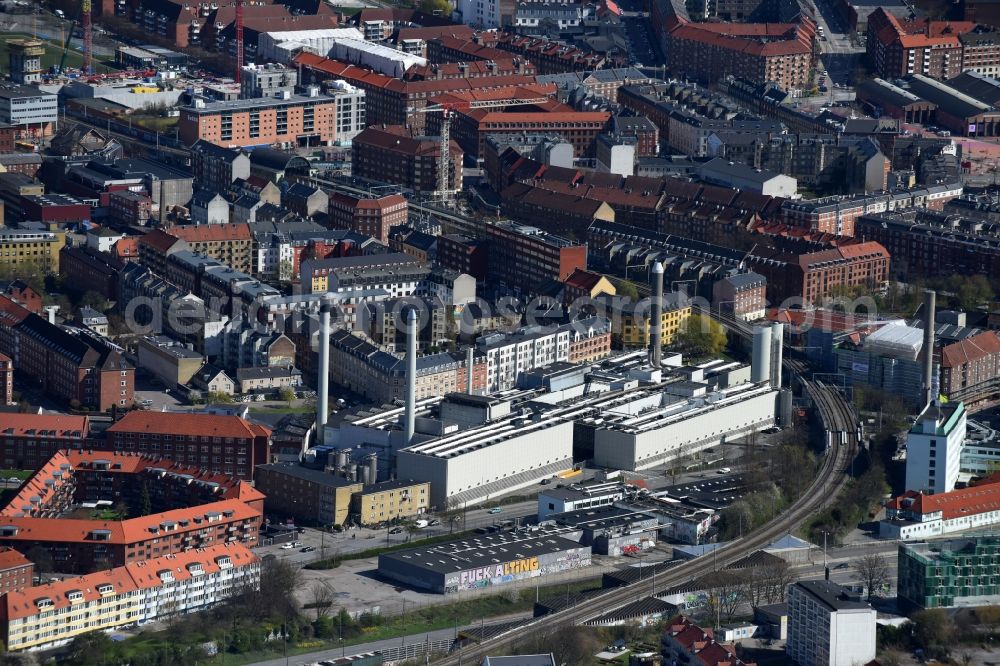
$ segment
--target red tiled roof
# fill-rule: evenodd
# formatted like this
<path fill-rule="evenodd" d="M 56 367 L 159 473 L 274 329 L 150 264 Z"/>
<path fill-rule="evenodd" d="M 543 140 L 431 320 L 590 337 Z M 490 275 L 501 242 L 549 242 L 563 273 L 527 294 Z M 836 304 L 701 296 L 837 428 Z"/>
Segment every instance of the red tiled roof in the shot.
<path fill-rule="evenodd" d="M 160 229 L 156 229 L 140 237 L 137 242 L 142 245 L 150 247 L 155 251 L 161 254 L 165 253 L 175 244 L 180 240 L 179 237 L 170 234 Z"/>
<path fill-rule="evenodd" d="M 4 571 L 15 568 L 31 565 L 31 561 L 15 549 L 3 547 L 0 550 L 0 571 Z"/>
<path fill-rule="evenodd" d="M 134 257 L 138 255 L 138 239 L 135 237 L 126 237 L 118 240 L 112 247 L 115 253 L 119 258 Z"/>
<path fill-rule="evenodd" d="M 89 416 L 81 416 L 20 413 L 5 413 L 0 418 L 0 435 L 8 434 L 21 437 L 32 434 L 40 437 L 45 430 L 44 437 L 54 437 L 71 438 L 78 443 L 89 435 Z"/>
<path fill-rule="evenodd" d="M 250 240 L 251 236 L 249 225 L 244 223 L 228 223 L 224 224 L 186 225 L 172 227 L 169 231 L 170 235 L 188 242 L 206 242 L 217 241 Z"/>
<path fill-rule="evenodd" d="M 589 291 L 593 289 L 604 277 L 603 275 L 582 269 L 577 268 L 573 273 L 568 276 L 564 282 L 565 285 L 582 290 Z"/>
<path fill-rule="evenodd" d="M 986 331 L 963 340 L 946 346 L 941 349 L 941 365 L 945 368 L 954 368 L 983 358 L 992 354 L 1000 354 L 1000 336 L 994 331 Z"/>
<path fill-rule="evenodd" d="M 8 620 L 35 616 L 39 611 L 37 602 L 42 599 L 51 599 L 53 610 L 70 606 L 69 593 L 80 592 L 84 602 L 98 600 L 102 596 L 98 589 L 105 585 L 111 585 L 113 595 L 119 595 L 141 589 L 153 588 L 162 585 L 158 573 L 169 570 L 178 581 L 191 577 L 189 565 L 200 564 L 206 575 L 219 572 L 218 558 L 228 557 L 236 568 L 257 561 L 257 557 L 242 544 L 220 544 L 214 546 L 153 558 L 146 561 L 82 576 L 69 578 L 22 590 L 7 593 L 4 598 Z"/>
<path fill-rule="evenodd" d="M 886 508 L 911 512 L 915 514 L 924 515 L 941 512 L 943 520 L 946 520 L 1000 510 L 1000 478 L 994 476 L 974 486 L 945 493 L 928 495 L 915 491 L 909 491 L 893 499 L 886 504 Z"/>
<path fill-rule="evenodd" d="M 181 435 L 188 436 L 231 437 L 236 438 L 266 436 L 270 436 L 270 429 L 234 415 L 201 414 L 195 413 L 141 411 L 132 411 L 106 430 L 110 433 L 131 432 Z"/>

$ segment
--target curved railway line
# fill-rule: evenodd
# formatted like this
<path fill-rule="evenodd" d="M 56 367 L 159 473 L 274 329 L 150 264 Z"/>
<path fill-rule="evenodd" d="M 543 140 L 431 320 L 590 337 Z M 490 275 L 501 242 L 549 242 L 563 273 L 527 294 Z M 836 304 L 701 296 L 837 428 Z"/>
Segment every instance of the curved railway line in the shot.
<path fill-rule="evenodd" d="M 681 564 L 658 577 L 657 585 L 665 589 L 715 571 L 776 540 L 831 503 L 849 477 L 850 463 L 859 441 L 858 420 L 851 406 L 840 392 L 824 383 L 805 379 L 808 368 L 804 361 L 786 356 L 782 364 L 802 382 L 804 390 L 815 403 L 827 441 L 826 454 L 815 478 L 803 495 L 780 516 L 751 534 L 720 546 L 712 558 L 700 558 Z M 540 617 L 477 645 L 438 659 L 435 663 L 446 665 L 480 662 L 483 658 L 531 635 L 550 634 L 563 628 L 579 624 L 635 600 L 638 585 L 648 585 L 648 581 L 643 581 L 610 590 L 589 600 L 586 604 Z M 711 314 L 744 338 L 753 334 L 748 324 Z"/>

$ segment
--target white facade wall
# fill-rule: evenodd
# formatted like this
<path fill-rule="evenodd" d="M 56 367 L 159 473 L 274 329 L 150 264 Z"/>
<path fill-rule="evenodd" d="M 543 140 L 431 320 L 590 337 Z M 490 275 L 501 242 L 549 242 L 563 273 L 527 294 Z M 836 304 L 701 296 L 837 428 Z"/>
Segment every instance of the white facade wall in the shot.
<path fill-rule="evenodd" d="M 287 49 L 279 48 L 280 44 L 287 42 L 294 43 L 306 48 L 310 51 L 324 57 L 328 55 L 337 39 L 353 39 L 364 40 L 361 32 L 354 28 L 333 28 L 331 29 L 269 32 L 259 34 L 257 55 L 264 61 L 270 60 L 287 64 L 291 52 Z"/>
<path fill-rule="evenodd" d="M 726 438 L 764 429 L 774 424 L 777 391 L 769 390 L 730 404 L 715 406 L 708 405 L 692 413 L 689 417 L 671 421 L 658 428 L 650 428 L 641 432 L 633 432 L 612 428 L 599 429 L 595 432 L 594 451 L 594 464 L 615 469 L 632 470 L 645 469 L 675 458 L 719 444 Z"/>
<path fill-rule="evenodd" d="M 861 666 L 876 658 L 876 611 L 871 608 L 833 610 L 793 584 L 789 592 L 788 638 L 786 653 L 799 666 Z"/>
<path fill-rule="evenodd" d="M 404 448 L 397 453 L 397 468 L 410 479 L 431 482 L 431 502 L 438 507 L 446 506 L 447 498 L 457 494 L 472 491 L 472 495 L 465 500 L 471 504 L 486 500 L 490 493 L 485 489 L 478 496 L 474 490 L 492 483 L 534 470 L 539 470 L 538 474 L 527 474 L 523 481 L 504 488 L 504 492 L 536 484 L 550 474 L 542 469 L 559 461 L 572 461 L 573 420 L 566 420 L 547 427 L 524 431 L 515 431 L 508 439 L 447 458 L 417 453 Z M 478 431 L 484 434 L 491 432 L 488 426 Z M 467 431 L 466 435 L 471 437 L 476 431 Z"/>
<path fill-rule="evenodd" d="M 186 567 L 191 576 L 182 580 L 176 579 L 170 570 L 155 572 L 162 584 L 142 590 L 141 612 L 138 622 L 150 622 L 160 617 L 184 613 L 214 605 L 248 587 L 255 587 L 259 585 L 260 565 L 256 562 L 248 566 L 233 567 L 228 557 L 216 559 L 220 570 L 215 573 L 207 573 L 200 567 Z"/>
<path fill-rule="evenodd" d="M 933 419 L 920 420 L 907 435 L 906 442 L 907 455 L 906 462 L 906 489 L 938 494 L 954 490 L 961 466 L 961 454 L 966 435 L 966 415 L 963 407 L 962 413 L 952 429 L 945 433 L 937 433 L 937 427 L 945 424 L 935 424 Z"/>
<path fill-rule="evenodd" d="M 500 0 L 458 0 L 457 9 L 461 16 L 462 23 L 474 27 L 486 29 L 494 29 L 500 27 Z"/>
<path fill-rule="evenodd" d="M 407 53 L 379 44 L 366 42 L 362 39 L 337 39 L 330 50 L 330 56 L 342 61 L 364 66 L 390 77 L 400 77 L 410 68 L 414 66 L 423 66 L 427 64 L 427 60 L 423 57 Z"/>
<path fill-rule="evenodd" d="M 569 330 L 560 330 L 547 335 L 531 337 L 527 339 L 515 337 L 504 343 L 486 349 L 487 363 L 487 393 L 511 389 L 515 386 L 519 375 L 523 372 L 559 361 L 568 361 L 571 334 Z"/>

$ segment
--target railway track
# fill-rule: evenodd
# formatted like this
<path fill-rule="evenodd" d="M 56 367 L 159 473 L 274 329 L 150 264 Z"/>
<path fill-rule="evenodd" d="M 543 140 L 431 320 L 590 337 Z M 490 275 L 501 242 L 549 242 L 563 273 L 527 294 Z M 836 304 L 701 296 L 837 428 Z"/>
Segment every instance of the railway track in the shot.
<path fill-rule="evenodd" d="M 840 392 L 824 383 L 802 379 L 804 387 L 816 404 L 827 440 L 827 450 L 818 474 L 804 494 L 783 514 L 752 534 L 725 544 L 715 551 L 712 558 L 698 558 L 678 566 L 658 578 L 657 583 L 666 589 L 722 568 L 783 536 L 817 512 L 828 507 L 849 477 L 850 461 L 858 444 L 858 421 L 851 406 Z M 450 666 L 465 663 L 478 663 L 487 655 L 499 653 L 502 649 L 531 635 L 552 635 L 560 629 L 579 624 L 636 600 L 636 585 L 648 585 L 648 581 L 642 581 L 611 590 L 590 600 L 585 604 L 541 617 L 479 644 L 439 659 L 435 663 Z M 794 374 L 800 376 L 809 370 L 802 360 L 786 357 L 783 364 Z M 752 336 L 752 329 L 744 322 L 732 321 L 731 325 L 740 335 Z"/>

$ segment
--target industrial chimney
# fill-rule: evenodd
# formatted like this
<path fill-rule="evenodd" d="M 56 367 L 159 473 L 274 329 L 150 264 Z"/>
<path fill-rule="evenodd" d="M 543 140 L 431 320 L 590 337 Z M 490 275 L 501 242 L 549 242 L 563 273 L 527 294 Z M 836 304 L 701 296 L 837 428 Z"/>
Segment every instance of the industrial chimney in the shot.
<path fill-rule="evenodd" d="M 466 366 L 467 384 L 467 393 L 471 395 L 473 392 L 474 366 L 474 348 L 471 344 L 467 350 Z"/>
<path fill-rule="evenodd" d="M 770 382 L 772 388 L 780 390 L 782 386 L 783 343 L 783 324 L 778 322 L 771 323 L 771 363 Z"/>
<path fill-rule="evenodd" d="M 932 290 L 926 290 L 924 294 L 924 337 L 923 341 L 924 363 L 924 371 L 923 384 L 925 400 L 925 404 L 930 404 L 935 398 L 933 386 L 933 371 L 934 349 L 936 317 L 936 292 Z"/>
<path fill-rule="evenodd" d="M 650 361 L 655 371 L 662 367 L 662 342 L 661 338 L 662 324 L 663 294 L 663 276 L 664 272 L 663 265 L 657 260 L 651 267 L 652 290 L 653 294 L 650 318 Z"/>
<path fill-rule="evenodd" d="M 753 382 L 758 383 L 769 381 L 771 373 L 771 338 L 772 334 L 770 326 L 755 326 L 753 330 L 753 340 L 751 370 L 751 378 Z"/>
<path fill-rule="evenodd" d="M 406 384 L 405 407 L 405 444 L 409 443 L 413 437 L 415 428 L 416 358 L 417 354 L 416 349 L 417 325 L 418 316 L 415 307 L 407 310 L 406 321 L 407 328 L 406 363 Z"/>
<path fill-rule="evenodd" d="M 321 301 L 320 314 L 320 332 L 318 353 L 317 404 L 316 422 L 317 440 L 318 445 L 324 443 L 325 432 L 329 410 L 328 397 L 329 389 L 329 350 L 331 330 L 331 316 L 334 306 L 334 300 L 332 294 L 325 294 Z"/>

